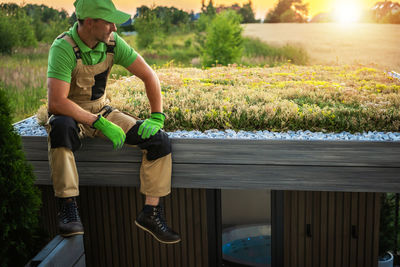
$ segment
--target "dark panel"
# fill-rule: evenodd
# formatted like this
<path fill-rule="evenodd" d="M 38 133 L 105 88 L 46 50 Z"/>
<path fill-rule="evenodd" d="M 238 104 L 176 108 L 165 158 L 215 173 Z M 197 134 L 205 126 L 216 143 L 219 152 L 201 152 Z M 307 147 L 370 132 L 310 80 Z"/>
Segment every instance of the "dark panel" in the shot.
<path fill-rule="evenodd" d="M 208 250 L 208 266 L 206 261 L 204 266 L 214 267 L 218 267 L 222 266 L 222 223 L 221 200 L 221 191 L 217 189 L 217 190 L 208 189 L 206 192 L 207 216 L 207 228 Z M 183 266 L 188 266 L 187 264 Z"/>
<path fill-rule="evenodd" d="M 284 266 L 284 212 L 285 208 L 284 203 L 284 191 L 271 190 L 271 259 L 271 263 L 272 267 L 279 267 Z"/>
<path fill-rule="evenodd" d="M 337 267 L 354 266 L 377 266 L 377 259 L 379 239 L 379 217 L 380 204 L 377 199 L 380 194 L 376 193 L 321 192 L 314 192 L 284 191 L 284 208 L 283 236 L 284 248 L 284 266 L 333 266 Z M 299 230 L 305 225 L 305 232 Z"/>

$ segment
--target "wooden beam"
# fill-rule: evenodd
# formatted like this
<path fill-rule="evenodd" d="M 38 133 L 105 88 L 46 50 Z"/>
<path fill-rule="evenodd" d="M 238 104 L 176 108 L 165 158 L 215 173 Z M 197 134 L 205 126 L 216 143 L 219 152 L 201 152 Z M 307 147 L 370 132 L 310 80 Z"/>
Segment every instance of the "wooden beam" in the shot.
<path fill-rule="evenodd" d="M 322 141 L 296 141 L 260 140 L 172 139 L 173 159 L 173 172 L 172 183 L 173 187 L 192 188 L 240 188 L 244 189 L 261 188 L 280 190 L 346 191 L 351 192 L 400 192 L 400 142 Z M 113 151 L 110 142 L 99 139 L 86 139 L 81 149 L 75 153 L 81 185 L 100 185 L 133 186 L 139 185 L 139 171 L 142 154 L 140 149 L 126 146 L 121 151 Z M 24 148 L 28 160 L 33 164 L 38 184 L 51 184 L 47 159 L 47 142 L 45 137 L 22 137 Z"/>

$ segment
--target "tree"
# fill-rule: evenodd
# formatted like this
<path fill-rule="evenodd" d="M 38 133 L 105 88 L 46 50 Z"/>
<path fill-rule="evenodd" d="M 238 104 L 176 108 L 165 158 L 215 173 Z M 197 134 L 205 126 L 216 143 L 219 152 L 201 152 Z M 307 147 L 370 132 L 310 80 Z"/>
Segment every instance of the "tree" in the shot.
<path fill-rule="evenodd" d="M 265 19 L 266 24 L 267 23 L 292 22 L 306 22 L 308 14 L 308 4 L 303 4 L 301 0 L 279 0 L 275 8 L 268 13 Z M 284 21 L 287 19 L 292 21 Z"/>
<path fill-rule="evenodd" d="M 1 258 L 0 266 L 23 266 L 41 246 L 43 236 L 38 236 L 38 225 L 39 209 L 41 204 L 40 199 L 40 192 L 34 185 L 35 178 L 33 174 L 32 167 L 26 161 L 22 148 L 20 136 L 16 133 L 11 123 L 11 115 L 5 91 L 0 90 L 0 260 Z"/>
<path fill-rule="evenodd" d="M 135 20 L 134 26 L 138 34 L 137 43 L 139 48 L 149 48 L 153 43 L 160 32 L 161 23 L 152 9 L 144 9 L 145 11 L 139 14 L 139 16 Z"/>
<path fill-rule="evenodd" d="M 11 54 L 16 47 L 23 47 L 36 46 L 37 43 L 32 26 L 32 21 L 26 14 L 19 6 L 11 4 L 2 4 L 0 12 L 0 36 L 3 36 L 0 39 L 0 53 L 6 53 Z"/>
<path fill-rule="evenodd" d="M 242 32 L 243 30 L 240 24 L 242 18 L 237 13 L 231 10 L 230 10 L 217 14 L 216 16 L 212 21 L 206 31 L 207 33 L 202 58 L 203 66 L 209 67 L 215 64 L 227 65 L 238 61 L 241 57 L 243 49 L 243 41 Z"/>
<path fill-rule="evenodd" d="M 238 10 L 238 15 L 239 13 L 242 17 L 242 23 L 252 23 L 256 22 L 254 12 L 252 6 L 252 2 L 253 1 L 249 0 L 249 2 L 245 4 Z"/>

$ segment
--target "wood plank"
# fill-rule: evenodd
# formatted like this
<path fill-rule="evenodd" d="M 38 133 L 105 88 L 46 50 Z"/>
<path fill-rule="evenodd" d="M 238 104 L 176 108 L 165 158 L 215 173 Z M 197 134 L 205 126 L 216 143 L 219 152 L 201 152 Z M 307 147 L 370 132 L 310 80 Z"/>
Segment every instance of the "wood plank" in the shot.
<path fill-rule="evenodd" d="M 181 222 L 180 221 L 180 216 L 179 212 L 180 208 L 180 204 L 178 196 L 178 189 L 174 188 L 172 189 L 171 198 L 173 210 L 172 217 L 172 226 L 174 231 L 179 232 Z M 182 242 L 180 242 L 172 248 L 174 248 L 174 259 L 175 267 L 180 267 L 182 266 L 180 253 L 182 244 Z"/>
<path fill-rule="evenodd" d="M 292 263 L 291 244 L 292 246 L 291 241 L 292 235 L 291 235 L 292 213 L 292 209 L 293 211 L 291 197 L 292 199 L 292 192 L 290 191 L 284 191 L 284 227 L 283 233 L 284 247 L 284 266 L 287 267 L 292 266 L 291 261 Z"/>
<path fill-rule="evenodd" d="M 181 236 L 181 248 L 182 266 L 189 266 L 188 259 L 189 261 L 188 252 L 188 240 L 187 227 L 188 221 L 184 218 L 187 218 L 187 212 L 186 214 L 187 209 L 186 206 L 188 203 L 186 202 L 185 193 L 185 189 L 180 189 L 182 190 L 178 190 L 178 194 L 180 206 L 179 205 L 180 223 L 181 221 L 179 232 Z"/>
<path fill-rule="evenodd" d="M 201 237 L 202 243 L 201 241 L 202 255 L 203 259 L 202 257 L 203 266 L 208 266 L 208 260 L 209 256 L 208 251 L 209 250 L 208 245 L 208 235 L 207 214 L 207 207 L 206 190 L 204 189 L 200 189 L 200 198 L 201 204 L 200 202 L 201 208 L 200 207 L 201 225 Z"/>
<path fill-rule="evenodd" d="M 77 198 L 78 202 L 78 208 L 79 212 L 84 228 L 84 243 L 85 251 L 89 256 L 89 260 L 88 265 L 97 266 L 101 266 L 94 257 L 91 257 L 92 252 L 96 250 L 94 248 L 98 243 L 90 236 L 94 236 L 96 225 L 91 223 L 90 222 L 90 218 L 95 218 L 91 212 L 93 212 L 92 208 L 90 209 L 87 204 L 91 202 L 88 199 L 88 187 L 80 187 L 79 192 L 80 196 Z M 89 261 L 93 258 L 93 262 Z"/>
<path fill-rule="evenodd" d="M 352 232 L 354 227 L 354 233 L 352 233 L 350 244 L 350 251 L 349 266 L 357 266 L 357 241 L 359 232 L 358 211 L 359 206 L 358 203 L 359 193 L 352 193 L 351 196 L 351 222 Z"/>
<path fill-rule="evenodd" d="M 134 267 L 133 258 L 132 239 L 134 236 L 132 231 L 131 230 L 130 226 L 134 221 L 130 213 L 129 207 L 130 201 L 128 191 L 129 189 L 126 187 L 121 187 L 121 193 L 120 195 L 121 199 L 121 203 L 124 217 L 120 218 L 123 224 L 123 230 L 122 234 L 124 241 L 124 247 L 119 249 L 125 250 L 126 264 L 127 267 Z"/>
<path fill-rule="evenodd" d="M 366 236 L 365 228 L 365 224 L 366 216 L 365 218 L 366 208 L 366 193 L 360 193 L 359 196 L 359 206 L 358 213 L 359 231 L 359 235 L 357 247 L 357 266 L 361 267 L 365 267 L 365 257 L 364 253 L 365 249 L 365 234 Z"/>
<path fill-rule="evenodd" d="M 341 266 L 341 261 L 343 256 L 342 252 L 343 252 L 342 248 L 343 244 L 343 213 L 343 201 L 344 193 L 340 192 L 334 194 L 336 194 L 336 201 L 335 208 L 336 212 L 335 227 L 335 240 L 336 238 L 335 247 L 335 266 Z"/>
<path fill-rule="evenodd" d="M 193 202 L 193 209 L 194 233 L 194 237 L 195 265 L 196 267 L 200 267 L 205 265 L 202 261 L 202 244 L 201 240 L 202 236 L 201 229 L 201 212 L 200 193 L 200 189 L 190 189 L 192 190 Z"/>
<path fill-rule="evenodd" d="M 321 266 L 320 263 L 320 252 L 321 246 L 323 246 L 326 244 L 321 244 L 320 240 L 321 238 L 321 233 L 320 229 L 321 225 L 321 192 L 311 192 L 313 196 L 313 213 L 312 217 L 313 217 L 312 223 L 313 227 L 312 231 L 313 235 L 312 239 L 313 247 L 312 246 L 313 252 L 313 266 L 317 267 Z"/>
<path fill-rule="evenodd" d="M 291 261 L 290 265 L 293 266 L 298 266 L 298 192 L 296 191 L 291 191 L 291 207 L 290 236 L 290 253 Z"/>
<path fill-rule="evenodd" d="M 348 265 L 349 259 L 350 256 L 351 258 L 350 252 L 351 228 L 351 223 L 350 225 L 351 217 L 351 210 L 350 212 L 351 204 L 350 202 L 351 198 L 351 194 L 353 193 L 344 192 L 346 193 L 343 193 L 343 226 L 342 247 L 343 250 L 342 255 L 342 262 L 341 266 L 344 267 L 350 266 Z"/>
<path fill-rule="evenodd" d="M 327 240 L 328 232 L 327 219 L 328 221 L 328 192 L 321 192 L 320 199 L 320 212 L 319 210 L 320 216 L 320 261 L 319 265 L 322 266 L 326 266 L 327 251 L 328 243 L 330 241 Z"/>
<path fill-rule="evenodd" d="M 372 265 L 373 267 L 377 267 L 378 266 L 379 246 L 379 233 L 380 219 L 381 197 L 382 193 L 375 193 L 374 196 L 374 223 L 373 246 L 372 258 L 371 260 L 373 264 Z"/>
<path fill-rule="evenodd" d="M 286 266 L 284 263 L 286 254 L 287 254 L 285 244 L 285 235 L 284 230 L 286 225 L 284 215 L 286 211 L 284 199 L 284 191 L 271 190 L 271 266 L 275 267 Z M 212 253 L 212 251 L 209 252 Z"/>
<path fill-rule="evenodd" d="M 103 219 L 102 221 L 104 234 L 105 238 L 104 240 L 106 260 L 106 266 L 113 266 L 113 256 L 112 252 L 113 248 L 112 237 L 112 232 L 110 220 L 110 211 L 108 195 L 108 188 L 106 187 L 100 187 L 100 191 L 97 193 L 101 193 L 100 194 L 98 199 L 101 200 L 101 206 L 99 207 L 102 211 Z"/>
<path fill-rule="evenodd" d="M 400 167 L 400 142 L 342 141 L 309 141 L 287 140 L 265 140 L 199 139 L 171 139 L 173 151 L 173 163 L 229 164 L 272 165 L 347 166 Z M 108 141 L 100 139 L 84 139 L 82 148 L 75 153 L 76 161 L 123 162 L 141 162 L 141 153 L 139 149 L 126 146 L 115 152 Z M 46 137 L 22 137 L 23 145 L 28 160 L 47 160 L 47 142 Z"/>
<path fill-rule="evenodd" d="M 335 251 L 336 243 L 335 245 L 336 239 L 335 226 L 336 210 L 335 205 L 336 207 L 336 196 L 334 192 L 328 192 L 328 211 L 328 215 L 327 234 L 328 238 L 327 243 L 327 256 L 325 266 L 330 267 L 336 266 L 335 265 Z"/>
<path fill-rule="evenodd" d="M 298 234 L 299 236 L 297 241 L 298 253 L 298 260 L 297 265 L 299 267 L 306 267 L 305 264 L 305 253 L 306 231 L 306 202 L 305 204 L 306 198 L 306 192 L 302 191 L 298 191 L 298 203 L 297 201 L 298 208 L 297 206 L 298 212 Z"/>
<path fill-rule="evenodd" d="M 155 266 L 159 266 L 163 266 L 174 267 L 173 264 L 174 260 L 173 255 L 173 246 L 163 244 L 161 245 L 160 256 L 160 262 L 155 262 Z M 173 209 L 171 205 L 171 194 L 168 195 L 168 196 L 161 198 L 163 202 L 167 223 L 171 228 L 172 226 L 172 213 Z"/>
<path fill-rule="evenodd" d="M 139 189 L 131 187 L 129 189 L 128 187 L 129 200 L 129 204 L 130 216 L 132 219 L 129 224 L 131 233 L 132 233 L 132 243 L 133 251 L 131 252 L 133 255 L 134 262 L 134 266 L 140 266 L 140 255 L 139 250 L 140 252 L 139 236 L 138 232 L 139 230 L 135 223 L 134 222 L 137 216 L 137 211 L 136 207 L 137 199 L 138 197 L 136 191 Z M 141 197 L 140 195 L 139 193 L 139 197 Z"/>
<path fill-rule="evenodd" d="M 365 225 L 366 223 L 365 232 L 366 234 L 365 239 L 365 243 L 364 256 L 365 260 L 364 262 L 364 266 L 369 267 L 374 267 L 374 262 L 373 262 L 371 257 L 369 256 L 373 254 L 373 238 L 374 234 L 373 230 L 374 216 L 373 210 L 374 204 L 374 193 L 367 193 L 366 200 L 366 208 Z"/>
<path fill-rule="evenodd" d="M 116 242 L 117 242 L 115 246 L 118 250 L 119 266 L 126 266 L 128 267 L 126 251 L 127 245 L 125 240 L 127 236 L 131 233 L 124 231 L 124 221 L 129 221 L 129 217 L 127 217 L 125 213 L 124 215 L 123 204 L 126 199 L 121 199 L 122 193 L 122 187 L 113 187 L 113 193 L 115 212 L 116 228 L 115 226 Z"/>
<path fill-rule="evenodd" d="M 313 203 L 312 192 L 306 192 L 306 227 L 310 229 L 306 229 L 308 233 L 306 237 L 305 248 L 305 257 L 306 259 L 305 266 L 312 266 L 313 250 L 313 239 L 315 235 L 314 235 L 313 214 Z"/>
<path fill-rule="evenodd" d="M 195 266 L 195 254 L 194 243 L 197 242 L 194 238 L 194 228 L 193 207 L 193 190 L 191 189 L 185 189 L 185 195 L 186 199 L 185 200 L 188 205 L 186 205 L 186 210 L 187 218 L 186 216 L 187 224 L 187 232 L 188 240 L 187 238 L 188 249 L 188 253 L 189 265 L 187 266 Z"/>
<path fill-rule="evenodd" d="M 175 164 L 173 167 L 172 186 L 179 188 L 213 188 L 236 189 L 258 189 L 291 190 L 335 191 L 356 192 L 400 192 L 400 170 L 396 168 L 378 168 L 344 167 L 340 168 L 319 166 L 270 166 L 248 165 L 244 167 L 240 165 L 212 165 L 190 164 Z M 95 185 L 138 186 L 140 182 L 139 177 L 139 163 L 113 163 L 112 165 L 96 162 L 77 163 L 81 185 Z M 37 179 L 35 184 L 51 184 L 47 162 L 34 162 L 34 169 Z M 209 171 L 204 172 L 205 168 Z"/>

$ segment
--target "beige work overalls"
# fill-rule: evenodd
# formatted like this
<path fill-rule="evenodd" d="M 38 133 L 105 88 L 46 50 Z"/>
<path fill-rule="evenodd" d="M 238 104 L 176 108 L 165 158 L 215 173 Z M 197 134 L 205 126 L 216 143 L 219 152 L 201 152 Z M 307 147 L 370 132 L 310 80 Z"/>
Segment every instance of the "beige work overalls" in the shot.
<path fill-rule="evenodd" d="M 73 71 L 68 98 L 76 103 L 84 109 L 94 114 L 102 114 L 106 111 L 100 110 L 108 103 L 105 92 L 100 98 L 91 101 L 92 95 L 91 89 L 95 82 L 94 76 L 108 71 L 107 77 L 113 64 L 113 51 L 107 51 L 106 59 L 102 62 L 94 65 L 84 65 L 81 58 L 77 58 L 77 64 Z M 50 134 L 48 140 L 48 154 L 53 184 L 56 197 L 70 197 L 79 195 L 79 182 L 77 169 L 73 152 L 68 147 L 62 147 L 52 148 L 50 142 Z M 150 196 L 159 197 L 164 196 L 170 193 L 171 183 L 171 170 L 172 162 L 170 154 L 154 160 L 148 160 L 146 157 L 147 151 L 143 150 L 142 164 L 140 170 L 140 178 L 141 184 L 140 189 L 143 194 Z M 113 109 L 112 112 L 103 115 L 109 120 L 121 127 L 126 134 L 136 123 L 136 119 L 128 114 Z M 80 138 L 87 137 L 106 137 L 99 131 L 89 126 L 78 123 Z M 75 53 L 79 53 L 79 49 L 73 39 L 69 35 L 59 36 L 70 43 L 74 49 Z M 48 132 L 51 132 L 50 117 L 47 123 Z M 114 45 L 113 34 L 108 45 Z"/>

